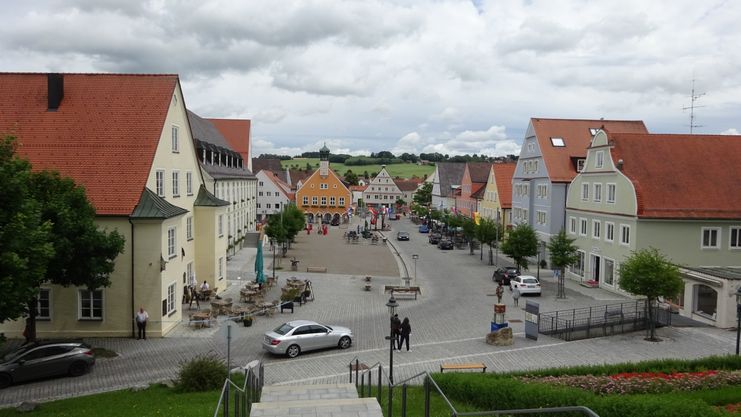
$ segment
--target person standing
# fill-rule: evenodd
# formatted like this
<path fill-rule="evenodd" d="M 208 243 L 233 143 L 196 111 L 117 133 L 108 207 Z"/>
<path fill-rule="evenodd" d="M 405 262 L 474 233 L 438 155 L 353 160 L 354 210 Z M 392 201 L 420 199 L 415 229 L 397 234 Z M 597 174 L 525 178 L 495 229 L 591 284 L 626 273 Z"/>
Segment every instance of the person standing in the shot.
<path fill-rule="evenodd" d="M 141 306 L 140 309 L 135 316 L 135 320 L 137 325 L 138 333 L 137 340 L 142 339 L 146 339 L 146 326 L 149 318 L 148 313 Z"/>
<path fill-rule="evenodd" d="M 200 288 L 202 290 L 200 291 L 205 291 L 209 290 L 209 285 L 205 279 Z"/>
<path fill-rule="evenodd" d="M 514 306 L 518 306 L 519 299 L 521 295 L 520 290 L 517 288 L 516 288 L 512 291 L 513 303 L 514 301 Z"/>
<path fill-rule="evenodd" d="M 399 318 L 398 319 L 398 314 L 394 314 L 394 315 L 391 319 L 392 345 L 394 349 L 400 344 L 401 322 Z"/>
<path fill-rule="evenodd" d="M 409 343 L 409 339 L 411 331 L 411 328 L 408 317 L 405 317 L 401 323 L 400 328 L 400 337 L 397 349 L 401 351 L 402 346 L 406 341 L 406 350 L 408 351 L 410 350 Z"/>

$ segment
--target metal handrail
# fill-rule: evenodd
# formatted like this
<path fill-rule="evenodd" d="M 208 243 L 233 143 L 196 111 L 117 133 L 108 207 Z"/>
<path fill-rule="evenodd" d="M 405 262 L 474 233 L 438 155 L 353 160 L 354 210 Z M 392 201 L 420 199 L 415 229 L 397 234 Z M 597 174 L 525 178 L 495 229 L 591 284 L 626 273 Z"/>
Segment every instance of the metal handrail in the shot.
<path fill-rule="evenodd" d="M 262 362 L 258 361 L 257 365 L 253 367 L 245 368 L 245 380 L 241 388 L 228 378 L 224 382 L 219 399 L 214 412 L 214 417 L 218 417 L 220 409 L 222 411 L 222 416 L 227 417 L 233 414 L 234 417 L 248 417 L 253 402 L 259 401 L 261 394 L 264 381 L 264 370 Z M 235 391 L 234 402 L 234 412 L 230 414 L 229 407 L 229 398 L 232 385 Z"/>
<path fill-rule="evenodd" d="M 581 406 L 550 407 L 546 408 L 478 411 L 474 412 L 459 412 L 442 390 L 428 371 L 424 371 L 393 384 L 386 376 L 386 381 L 388 385 L 388 400 L 386 417 L 393 417 L 393 389 L 401 385 L 402 393 L 401 416 L 406 417 L 406 405 L 408 381 L 424 376 L 424 417 L 430 417 L 430 394 L 432 387 L 440 395 L 450 411 L 452 417 L 465 416 L 492 416 L 519 414 L 555 414 L 577 412 L 589 417 L 600 417 L 596 413 L 587 407 Z M 369 375 L 368 397 L 371 393 L 372 370 L 378 367 L 379 373 L 377 391 L 377 401 L 382 404 L 382 380 L 381 376 L 384 372 L 383 366 L 379 362 L 360 373 L 360 377 L 356 376 L 356 388 L 361 380 L 359 392 L 361 397 L 365 396 L 365 374 Z M 354 361 L 359 364 L 359 358 L 355 357 Z"/>

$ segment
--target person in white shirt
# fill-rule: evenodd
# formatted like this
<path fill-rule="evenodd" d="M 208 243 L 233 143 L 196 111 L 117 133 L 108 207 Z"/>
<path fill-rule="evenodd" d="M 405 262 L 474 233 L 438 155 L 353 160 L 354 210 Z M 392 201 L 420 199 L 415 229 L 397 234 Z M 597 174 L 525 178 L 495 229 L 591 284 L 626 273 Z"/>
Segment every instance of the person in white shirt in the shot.
<path fill-rule="evenodd" d="M 143 307 L 140 307 L 140 310 L 136 313 L 135 317 L 136 325 L 137 323 L 138 333 L 137 340 L 142 339 L 142 338 L 146 340 L 146 326 L 149 317 L 147 312 L 145 311 Z"/>
<path fill-rule="evenodd" d="M 209 290 L 209 285 L 205 279 L 201 286 L 201 291 L 204 291 Z"/>

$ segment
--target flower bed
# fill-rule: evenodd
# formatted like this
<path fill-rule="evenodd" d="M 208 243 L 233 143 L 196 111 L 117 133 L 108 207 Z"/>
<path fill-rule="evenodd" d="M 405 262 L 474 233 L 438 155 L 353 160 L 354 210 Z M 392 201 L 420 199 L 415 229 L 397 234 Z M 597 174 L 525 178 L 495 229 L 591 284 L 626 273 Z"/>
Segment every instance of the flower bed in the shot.
<path fill-rule="evenodd" d="M 741 371 L 710 370 L 712 371 L 666 373 L 660 372 L 629 372 L 606 376 L 583 375 L 579 376 L 571 376 L 519 377 L 518 379 L 524 382 L 532 382 L 573 387 L 583 389 L 600 395 L 662 393 L 677 391 L 692 391 L 702 389 L 712 389 L 737 385 L 741 385 Z"/>

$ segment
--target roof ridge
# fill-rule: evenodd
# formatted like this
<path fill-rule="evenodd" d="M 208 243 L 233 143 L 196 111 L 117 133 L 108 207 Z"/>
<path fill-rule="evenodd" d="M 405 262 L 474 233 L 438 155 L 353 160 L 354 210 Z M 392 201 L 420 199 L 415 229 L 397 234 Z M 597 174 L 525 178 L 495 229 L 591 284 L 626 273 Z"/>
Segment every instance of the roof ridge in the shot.
<path fill-rule="evenodd" d="M 62 72 L 46 71 L 44 72 L 0 72 L 0 74 L 9 75 L 45 75 L 50 74 L 73 75 L 107 76 L 126 77 L 134 76 L 151 77 L 179 77 L 179 74 L 175 73 L 123 73 L 95 72 Z"/>

